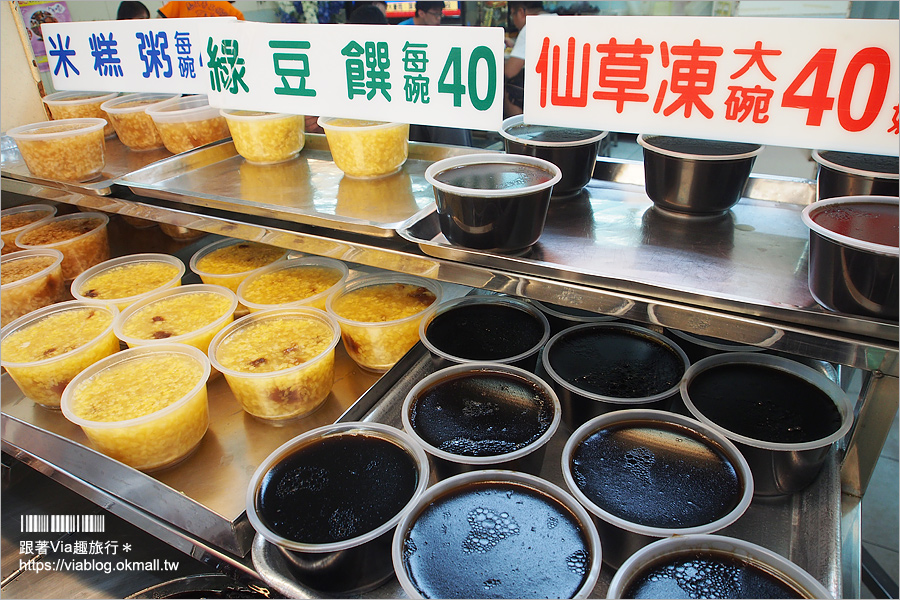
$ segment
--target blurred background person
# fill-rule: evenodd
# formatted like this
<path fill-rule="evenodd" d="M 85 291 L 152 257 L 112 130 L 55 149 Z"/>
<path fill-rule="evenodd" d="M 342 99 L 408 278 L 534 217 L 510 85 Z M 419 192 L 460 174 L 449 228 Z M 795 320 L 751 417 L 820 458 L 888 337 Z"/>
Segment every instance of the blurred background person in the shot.
<path fill-rule="evenodd" d="M 136 1 L 121 1 L 118 7 L 116 20 L 147 19 L 152 18 L 149 10 L 142 2 Z"/>
<path fill-rule="evenodd" d="M 168 18 L 205 17 L 223 17 L 228 16 L 235 17 L 240 20 L 245 20 L 241 11 L 233 7 L 231 2 L 224 1 L 204 0 L 192 0 L 190 1 L 172 1 L 165 4 L 158 10 L 158 14 L 163 17 Z"/>
<path fill-rule="evenodd" d="M 400 25 L 440 25 L 443 14 L 444 2 L 440 1 L 421 1 L 415 3 L 415 12 L 414 16 L 398 23 Z"/>
<path fill-rule="evenodd" d="M 543 3 L 539 1 L 509 1 L 508 6 L 508 16 L 511 26 L 519 31 L 509 56 L 505 58 L 504 73 L 505 78 L 504 95 L 504 116 L 509 117 L 523 113 L 524 95 L 525 64 L 526 26 L 527 17 L 545 13 Z"/>

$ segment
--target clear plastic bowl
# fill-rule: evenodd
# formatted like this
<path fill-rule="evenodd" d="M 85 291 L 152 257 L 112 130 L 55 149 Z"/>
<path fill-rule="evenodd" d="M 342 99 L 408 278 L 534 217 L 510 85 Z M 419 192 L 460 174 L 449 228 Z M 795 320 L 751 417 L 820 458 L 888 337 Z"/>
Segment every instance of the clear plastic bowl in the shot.
<path fill-rule="evenodd" d="M 421 320 L 433 312 L 441 301 L 442 289 L 438 282 L 414 276 L 390 273 L 362 277 L 349 282 L 341 289 L 329 296 L 326 302 L 326 309 L 340 324 L 344 346 L 351 358 L 362 368 L 374 372 L 386 372 L 419 341 L 419 325 Z M 426 307 L 419 309 L 415 314 L 404 315 L 400 306 L 403 296 L 419 293 L 418 290 L 424 290 L 434 296 L 434 300 Z M 395 291 L 396 298 L 386 299 L 377 297 L 378 292 L 396 287 L 400 291 Z M 367 320 L 356 315 L 369 308 L 375 309 L 372 320 Z M 352 294 L 358 299 L 353 305 L 348 307 L 346 298 Z M 391 318 L 390 309 L 395 307 L 400 316 Z M 364 291 L 367 288 L 381 288 Z"/>
<path fill-rule="evenodd" d="M 90 180 L 100 175 L 105 165 L 105 141 L 102 130 L 107 121 L 95 118 L 80 118 L 39 122 L 10 129 L 7 133 L 15 142 L 30 172 L 37 177 L 52 180 L 81 182 Z"/>
<path fill-rule="evenodd" d="M 80 118 L 100 118 L 106 121 L 104 128 L 104 137 L 112 137 L 116 132 L 107 114 L 102 107 L 104 103 L 118 96 L 118 92 L 84 91 L 63 91 L 50 94 L 44 97 L 43 101 L 50 110 L 53 120 Z"/>
<path fill-rule="evenodd" d="M 130 347 L 176 343 L 187 344 L 207 353 L 210 342 L 218 332 L 233 321 L 237 300 L 233 292 L 221 286 L 202 284 L 191 284 L 154 292 L 140 299 L 121 312 L 113 325 L 115 335 Z M 219 297 L 215 303 L 216 311 L 202 301 L 211 294 Z M 168 324 L 164 329 L 162 323 Z"/>
<path fill-rule="evenodd" d="M 15 243 L 15 238 L 27 227 L 48 221 L 56 215 L 57 211 L 56 206 L 41 204 L 28 204 L 5 209 L 0 212 L 0 238 L 3 242 L 2 254 L 7 254 L 21 249 Z"/>
<path fill-rule="evenodd" d="M 239 319 L 219 332 L 210 344 L 208 354 L 214 368 L 223 373 L 235 397 L 247 413 L 262 420 L 281 421 L 300 417 L 318 408 L 328 397 L 333 383 L 335 348 L 340 338 L 340 327 L 334 318 L 318 309 L 300 307 L 260 311 Z M 324 331 L 328 331 L 332 339 L 312 347 L 319 351 L 313 356 L 305 356 L 303 361 L 289 366 L 272 365 L 275 360 L 292 363 L 288 358 L 295 352 L 312 353 L 310 346 L 317 343 Z"/>
<path fill-rule="evenodd" d="M 25 395 L 38 404 L 50 408 L 59 409 L 62 393 L 67 384 L 79 373 L 92 364 L 119 351 L 119 342 L 113 331 L 113 322 L 118 314 L 118 309 L 98 303 L 74 300 L 55 304 L 33 311 L 15 320 L 0 331 L 0 362 Z M 52 355 L 52 351 L 62 344 L 73 348 L 60 354 Z M 97 319 L 97 313 L 104 315 L 108 319 Z M 50 358 L 31 358 L 45 355 Z M 95 319 L 88 327 L 88 319 Z"/>
<path fill-rule="evenodd" d="M 305 144 L 304 117 L 300 115 L 224 109 L 219 112 L 226 120 L 237 152 L 249 162 L 260 164 L 269 164 L 281 162 L 295 158 Z"/>
<path fill-rule="evenodd" d="M 219 109 L 210 106 L 206 95 L 197 95 L 193 96 L 180 97 L 161 102 L 146 109 L 147 114 L 152 118 L 167 149 L 174 154 L 182 152 L 229 137 L 230 133 L 226 121 L 220 114 Z"/>
<path fill-rule="evenodd" d="M 257 270 L 243 281 L 238 288 L 237 296 L 240 302 L 252 312 L 275 308 L 282 308 L 298 306 L 310 306 L 324 311 L 328 296 L 343 286 L 349 274 L 349 269 L 343 261 L 322 257 L 310 257 L 279 261 Z"/>
<path fill-rule="evenodd" d="M 236 293 L 241 282 L 257 270 L 283 258 L 288 253 L 285 249 L 255 242 L 229 238 L 207 245 L 196 252 L 191 258 L 189 264 L 190 269 L 199 276 L 204 283 L 224 286 Z M 243 249 L 231 248 L 242 244 L 248 247 Z"/>
<path fill-rule="evenodd" d="M 150 93 L 133 93 L 108 100 L 101 105 L 101 109 L 106 112 L 117 134 L 120 141 L 134 151 L 141 151 L 162 148 L 164 144 L 156 125 L 146 111 L 150 106 L 175 98 L 179 98 L 182 94 Z"/>
<path fill-rule="evenodd" d="M 171 288 L 179 286 L 186 269 L 184 263 L 176 257 L 165 254 L 145 253 L 124 256 L 108 260 L 85 271 L 74 280 L 71 287 L 72 296 L 76 299 L 92 300 L 116 305 L 119 310 L 123 310 L 143 297 L 158 290 Z"/>
<path fill-rule="evenodd" d="M 80 427 L 97 450 L 134 468 L 145 471 L 157 470 L 178 463 L 196 449 L 207 430 L 209 421 L 207 383 L 210 373 L 210 363 L 205 354 L 195 348 L 179 344 L 167 344 L 126 350 L 95 363 L 76 376 L 63 392 L 61 409 L 67 419 Z"/>
<path fill-rule="evenodd" d="M 107 226 L 109 218 L 106 214 L 97 212 L 80 212 L 57 217 L 45 222 L 26 228 L 16 237 L 16 245 L 24 249 L 40 249 L 49 248 L 59 250 L 63 255 L 62 269 L 64 280 L 70 282 L 87 269 L 108 259 L 110 255 Z"/>
<path fill-rule="evenodd" d="M 55 303 L 63 299 L 65 289 L 63 283 L 61 264 L 64 256 L 58 250 L 48 249 L 22 251 L 4 255 L 0 261 L 3 281 L 0 287 L 0 325 L 4 326 L 16 319 L 32 311 Z"/>
<path fill-rule="evenodd" d="M 397 172 L 408 159 L 409 124 L 336 118 L 320 117 L 317 124 L 323 128 L 334 161 L 337 167 L 350 177 L 369 178 L 386 176 Z"/>

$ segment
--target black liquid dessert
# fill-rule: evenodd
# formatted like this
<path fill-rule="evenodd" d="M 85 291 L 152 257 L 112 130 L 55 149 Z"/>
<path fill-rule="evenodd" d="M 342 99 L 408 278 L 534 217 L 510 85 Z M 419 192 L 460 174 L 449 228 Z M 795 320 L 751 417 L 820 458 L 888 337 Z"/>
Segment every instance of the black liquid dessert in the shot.
<path fill-rule="evenodd" d="M 590 327 L 571 331 L 556 340 L 550 350 L 548 358 L 551 366 L 562 379 L 589 393 L 612 398 L 642 398 L 655 395 L 671 389 L 678 384 L 686 369 L 684 359 L 671 347 L 661 341 L 637 331 L 627 329 L 601 326 L 596 328 Z"/>
<path fill-rule="evenodd" d="M 551 425 L 554 415 L 554 405 L 546 392 L 524 378 L 508 373 L 484 370 L 471 372 L 439 381 L 416 397 L 410 407 L 410 422 L 417 435 L 430 445 L 451 454 L 465 456 L 496 456 L 516 451 L 537 440 Z"/>
<path fill-rule="evenodd" d="M 647 565 L 631 580 L 622 593 L 622 598 L 725 598 L 748 599 L 781 598 L 805 598 L 793 585 L 759 566 L 730 554 L 712 550 L 697 551 L 692 550 L 664 557 Z"/>
<path fill-rule="evenodd" d="M 403 566 L 413 585 L 425 598 L 571 598 L 584 583 L 591 560 L 590 548 L 581 524 L 572 512 L 557 500 L 529 486 L 513 482 L 485 481 L 468 484 L 439 496 L 417 516 L 403 540 Z"/>
<path fill-rule="evenodd" d="M 301 447 L 272 468 L 263 480 L 258 493 L 259 513 L 261 519 L 273 532 L 289 540 L 309 544 L 323 544 L 352 539 L 377 528 L 398 514 L 414 495 L 418 481 L 418 467 L 409 452 L 390 440 L 376 435 L 355 434 L 326 436 Z"/>
<path fill-rule="evenodd" d="M 507 128 L 506 132 L 510 135 L 524 141 L 531 141 L 553 143 L 570 143 L 584 141 L 599 136 L 603 131 L 528 124 L 520 123 Z"/>
<path fill-rule="evenodd" d="M 644 138 L 645 142 L 658 149 L 687 154 L 706 156 L 720 156 L 727 157 L 733 155 L 739 155 L 758 150 L 760 146 L 756 144 L 747 143 L 666 136 L 653 136 Z"/>
<path fill-rule="evenodd" d="M 813 221 L 828 230 L 851 238 L 885 246 L 898 247 L 900 240 L 900 232 L 898 232 L 898 215 L 900 211 L 897 204 L 891 204 L 868 202 L 856 202 L 844 204 L 837 204 L 826 206 L 812 212 L 810 216 Z"/>
<path fill-rule="evenodd" d="M 649 527 L 681 529 L 709 524 L 725 516 L 737 506 L 743 493 L 740 477 L 733 464 L 717 443 L 679 424 L 644 420 L 617 422 L 590 434 L 576 446 L 572 454 L 570 469 L 580 490 L 600 508 L 627 521 Z"/>
<path fill-rule="evenodd" d="M 435 316 L 426 329 L 426 339 L 447 355 L 467 360 L 494 361 L 520 355 L 534 348 L 541 340 L 545 332 L 543 322 L 524 310 L 507 304 L 493 303 L 459 304 Z"/>
<path fill-rule="evenodd" d="M 458 187 L 476 190 L 504 190 L 526 188 L 544 183 L 552 179 L 553 175 L 549 172 L 533 165 L 522 163 L 478 163 L 449 168 L 436 174 L 435 179 L 439 182 Z"/>
<path fill-rule="evenodd" d="M 823 439 L 837 431 L 842 425 L 841 413 L 833 400 L 818 387 L 791 373 L 759 365 L 747 364 L 723 364 L 701 372 L 689 383 L 688 392 L 691 401 L 700 413 L 724 429 L 751 439 L 777 443 L 802 443 Z"/>

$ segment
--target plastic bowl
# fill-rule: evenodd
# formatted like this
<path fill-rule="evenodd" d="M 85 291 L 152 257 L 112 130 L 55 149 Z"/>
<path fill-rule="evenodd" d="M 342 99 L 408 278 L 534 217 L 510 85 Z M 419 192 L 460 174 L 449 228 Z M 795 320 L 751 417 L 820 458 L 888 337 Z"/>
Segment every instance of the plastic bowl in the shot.
<path fill-rule="evenodd" d="M 526 473 L 504 470 L 482 470 L 457 475 L 431 486 L 405 514 L 396 528 L 391 549 L 395 573 L 407 597 L 418 598 L 585 598 L 592 592 L 599 578 L 602 561 L 601 540 L 588 512 L 569 494 L 550 482 Z"/>
<path fill-rule="evenodd" d="M 207 353 L 210 342 L 219 331 L 232 322 L 238 304 L 235 294 L 228 289 L 221 286 L 202 284 L 192 284 L 157 291 L 149 294 L 132 304 L 121 313 L 114 322 L 114 334 L 130 347 L 176 343 L 187 344 Z"/>
<path fill-rule="evenodd" d="M 449 243 L 469 248 L 509 253 L 524 252 L 536 242 L 543 231 L 553 186 L 562 179 L 560 168 L 550 162 L 529 156 L 494 154 L 473 154 L 448 158 L 435 162 L 425 170 L 425 179 L 433 186 L 440 228 Z"/>
<path fill-rule="evenodd" d="M 684 351 L 667 337 L 640 326 L 622 323 L 588 323 L 568 328 L 553 336 L 542 350 L 540 374 L 545 375 L 558 395 L 563 408 L 563 421 L 573 429 L 594 417 L 613 411 L 632 408 L 669 409 L 678 396 L 679 384 L 690 363 Z"/>
<path fill-rule="evenodd" d="M 440 480 L 467 471 L 492 468 L 522 471 L 536 475 L 540 474 L 547 445 L 558 429 L 561 418 L 561 407 L 555 393 L 546 382 L 526 370 L 503 364 L 479 362 L 452 366 L 438 371 L 421 380 L 408 392 L 401 409 L 402 428 L 424 448 L 431 458 L 434 471 Z"/>
<path fill-rule="evenodd" d="M 113 322 L 118 313 L 118 309 L 95 302 L 69 301 L 51 305 L 31 312 L 13 321 L 0 331 L 0 361 L 25 396 L 42 406 L 59 409 L 63 390 L 76 375 L 89 366 L 119 350 L 119 343 L 113 332 Z"/>
<path fill-rule="evenodd" d="M 900 200 L 896 197 L 872 196 L 851 196 L 822 200 L 805 207 L 800 217 L 809 229 L 809 253 L 808 284 L 812 297 L 820 304 L 829 310 L 898 321 L 898 270 L 900 263 L 900 250 L 898 246 L 898 215 L 900 211 Z"/>
<path fill-rule="evenodd" d="M 64 256 L 58 251 L 51 249 L 27 250 L 4 255 L 0 261 L 2 276 L 0 287 L 0 326 L 4 326 L 16 319 L 32 311 L 61 301 L 64 297 L 64 289 L 61 264 Z"/>
<path fill-rule="evenodd" d="M 340 327 L 334 318 L 319 309 L 305 307 L 260 311 L 240 319 L 221 330 L 210 343 L 208 353 L 213 366 L 224 374 L 235 397 L 247 413 L 260 419 L 271 421 L 283 421 L 304 416 L 319 407 L 328 398 L 334 379 L 334 353 L 340 338 Z"/>
<path fill-rule="evenodd" d="M 49 221 L 57 214 L 56 206 L 41 204 L 28 204 L 5 209 L 0 212 L 0 238 L 3 242 L 2 255 L 22 249 L 15 245 L 15 238 L 27 227 Z"/>
<path fill-rule="evenodd" d="M 813 150 L 812 157 L 818 165 L 817 172 L 817 200 L 836 197 L 869 195 L 876 196 L 900 196 L 900 161 L 899 157 L 823 150 Z"/>
<path fill-rule="evenodd" d="M 638 549 L 659 538 L 697 533 L 712 533 L 734 523 L 750 506 L 754 490 L 754 480 L 747 462 L 735 446 L 715 429 L 685 416 L 663 411 L 643 409 L 613 411 L 597 417 L 580 426 L 567 440 L 562 453 L 562 473 L 568 489 L 593 516 L 605 548 L 604 560 L 615 568 Z"/>
<path fill-rule="evenodd" d="M 756 144 L 641 134 L 636 139 L 643 148 L 645 187 L 648 196 L 658 208 L 690 215 L 708 215 L 723 214 L 739 202 L 756 158 L 763 150 L 763 146 Z"/>
<path fill-rule="evenodd" d="M 588 323 L 594 323 L 616 321 L 617 317 L 598 313 L 568 306 L 545 303 L 530 299 L 529 302 L 535 306 L 547 317 L 550 327 L 551 336 L 571 326 Z"/>
<path fill-rule="evenodd" d="M 853 419 L 853 407 L 846 393 L 825 375 L 810 367 L 785 358 L 758 353 L 731 353 L 708 357 L 692 365 L 685 374 L 680 386 L 682 401 L 693 416 L 732 441 L 746 458 L 753 474 L 756 494 L 762 496 L 788 495 L 803 490 L 816 479 L 834 442 L 840 440 L 850 429 Z"/>
<path fill-rule="evenodd" d="M 220 109 L 210 106 L 207 95 L 197 95 L 170 99 L 151 106 L 145 110 L 155 124 L 167 150 L 175 154 L 187 151 L 229 137 L 230 133 L 226 121 L 220 114 Z"/>
<path fill-rule="evenodd" d="M 91 300 L 113 304 L 121 311 L 150 293 L 179 286 L 185 271 L 185 264 L 176 257 L 165 254 L 145 253 L 114 258 L 94 266 L 80 274 L 72 283 L 71 292 L 75 299 Z"/>
<path fill-rule="evenodd" d="M 203 247 L 192 256 L 189 263 L 190 270 L 199 275 L 203 283 L 223 286 L 236 293 L 241 282 L 257 270 L 282 259 L 288 253 L 285 249 L 256 242 L 227 238 Z"/>
<path fill-rule="evenodd" d="M 48 221 L 31 226 L 19 233 L 16 239 L 16 245 L 24 249 L 57 249 L 63 254 L 62 271 L 65 282 L 70 282 L 87 269 L 108 259 L 110 254 L 107 227 L 110 218 L 105 214 L 96 212 L 80 212 L 56 217 Z"/>
<path fill-rule="evenodd" d="M 477 362 L 491 362 L 509 364 L 534 372 L 541 349 L 550 337 L 550 328 L 546 317 L 529 303 L 503 296 L 469 296 L 441 303 L 429 316 L 421 321 L 419 328 L 420 339 L 431 354 L 435 367 L 440 368 L 453 364 Z"/>
<path fill-rule="evenodd" d="M 378 423 L 349 422 L 324 426 L 302 434 L 279 447 L 263 461 L 252 476 L 246 495 L 246 513 L 254 529 L 283 554 L 292 576 L 304 586 L 334 597 L 346 597 L 376 588 L 393 575 L 390 547 L 396 525 L 423 493 L 429 482 L 429 465 L 424 451 L 403 432 L 393 427 Z M 292 484 L 291 475 L 307 485 Z M 367 468 L 375 460 L 379 468 Z"/>
<path fill-rule="evenodd" d="M 112 137 L 116 132 L 110 121 L 108 114 L 102 109 L 102 104 L 118 96 L 118 92 L 68 91 L 63 91 L 50 94 L 43 98 L 43 102 L 47 105 L 54 120 L 82 118 L 99 118 L 104 120 L 104 137 Z"/>
<path fill-rule="evenodd" d="M 327 311 L 336 318 L 340 325 L 344 346 L 349 356 L 362 368 L 374 372 L 386 372 L 419 341 L 419 322 L 434 311 L 442 298 L 442 288 L 438 282 L 414 276 L 389 273 L 362 277 L 349 282 L 341 289 L 329 296 L 326 302 Z"/>
<path fill-rule="evenodd" d="M 101 105 L 115 129 L 120 141 L 132 150 L 139 151 L 158 149 L 164 146 L 163 140 L 152 118 L 147 114 L 146 109 L 152 106 L 171 99 L 181 97 L 181 94 L 152 93 L 133 93 L 107 100 Z"/>
<path fill-rule="evenodd" d="M 343 287 L 350 271 L 343 261 L 322 257 L 309 257 L 279 261 L 264 267 L 260 268 L 241 282 L 237 294 L 239 301 L 252 312 L 274 308 L 280 308 L 300 306 L 308 306 L 325 311 L 327 296 Z"/>
<path fill-rule="evenodd" d="M 833 598 L 832 594 L 807 572 L 791 561 L 761 546 L 736 538 L 717 535 L 694 534 L 674 537 L 653 542 L 632 555 L 618 570 L 612 579 L 607 594 L 607 598 L 661 597 L 665 594 L 676 594 L 680 597 L 692 597 L 699 587 L 720 598 L 800 597 L 810 599 Z M 689 576 L 672 576 L 676 571 Z"/>
<path fill-rule="evenodd" d="M 260 164 L 271 164 L 285 161 L 297 157 L 305 142 L 304 116 L 298 115 L 252 111 L 222 109 L 220 113 L 226 121 L 238 153 L 249 162 Z"/>
<path fill-rule="evenodd" d="M 337 118 L 319 117 L 318 124 L 324 131 L 335 164 L 346 176 L 361 178 L 381 177 L 397 172 L 408 159 L 409 124 Z"/>
<path fill-rule="evenodd" d="M 180 462 L 196 449 L 207 430 L 209 421 L 207 386 L 211 366 L 205 354 L 195 348 L 181 344 L 167 344 L 157 346 L 125 350 L 95 363 L 76 376 L 63 392 L 61 410 L 67 419 L 80 427 L 97 450 L 136 469 L 147 471 L 157 470 Z"/>
<path fill-rule="evenodd" d="M 88 118 L 81 118 L 39 122 L 10 129 L 7 133 L 15 142 L 30 172 L 35 176 L 43 179 L 80 182 L 91 180 L 100 175 L 105 165 L 105 141 L 102 130 L 106 123 L 104 119 Z"/>
<path fill-rule="evenodd" d="M 553 186 L 552 196 L 557 197 L 571 196 L 580 192 L 591 179 L 602 140 L 608 135 L 609 131 L 601 131 L 528 124 L 524 123 L 524 115 L 516 115 L 503 121 L 499 133 L 504 139 L 505 150 L 509 153 L 532 156 L 546 160 L 558 166 L 563 174 L 561 180 Z"/>

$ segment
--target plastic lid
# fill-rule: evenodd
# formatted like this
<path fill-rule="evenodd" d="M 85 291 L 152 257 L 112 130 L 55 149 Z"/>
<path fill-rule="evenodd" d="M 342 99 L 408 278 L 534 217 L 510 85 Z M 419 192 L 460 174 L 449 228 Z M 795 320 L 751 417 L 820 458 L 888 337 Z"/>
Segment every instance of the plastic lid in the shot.
<path fill-rule="evenodd" d="M 7 131 L 7 135 L 16 140 L 33 140 L 56 139 L 80 135 L 103 129 L 107 124 L 105 119 L 97 118 L 74 118 L 40 122 L 16 127 Z"/>
<path fill-rule="evenodd" d="M 500 135 L 508 140 L 531 146 L 552 147 L 564 147 L 581 146 L 598 142 L 607 137 L 609 131 L 588 130 L 569 127 L 534 125 L 524 123 L 524 115 L 517 115 L 508 118 L 503 121 L 499 130 Z M 556 141 L 544 139 L 535 139 L 531 137 L 522 137 L 526 131 L 532 132 L 557 132 L 561 133 L 571 132 L 570 139 Z M 520 132 L 513 130 L 521 128 Z"/>
<path fill-rule="evenodd" d="M 805 207 L 801 213 L 801 218 L 803 222 L 809 229 L 826 238 L 842 245 L 861 250 L 889 256 L 900 256 L 900 247 L 880 244 L 863 240 L 838 233 L 821 225 L 814 220 L 815 214 L 831 207 L 873 204 L 880 204 L 889 206 L 900 207 L 900 198 L 888 196 L 845 196 L 820 200 Z M 896 219 L 892 222 L 896 226 Z"/>
<path fill-rule="evenodd" d="M 50 94 L 44 97 L 42 101 L 48 105 L 61 104 L 73 105 L 103 102 L 110 100 L 118 96 L 119 92 L 87 91 L 63 91 Z"/>
<path fill-rule="evenodd" d="M 637 136 L 637 143 L 649 151 L 675 158 L 690 160 L 701 160 L 713 161 L 736 160 L 748 158 L 756 156 L 763 151 L 764 146 L 750 143 L 667 136 L 643 134 Z"/>
<path fill-rule="evenodd" d="M 535 193 L 551 187 L 560 181 L 562 177 L 562 171 L 553 163 L 539 158 L 523 155 L 488 153 L 478 153 L 447 158 L 431 164 L 425 171 L 425 177 L 429 184 L 442 191 L 461 196 L 492 197 L 507 197 Z M 483 165 L 485 164 L 516 165 L 529 165 L 547 172 L 552 175 L 548 180 L 528 186 L 502 189 L 479 189 L 462 187 L 442 182 L 436 179 L 439 174 L 450 169 L 472 165 Z"/>

